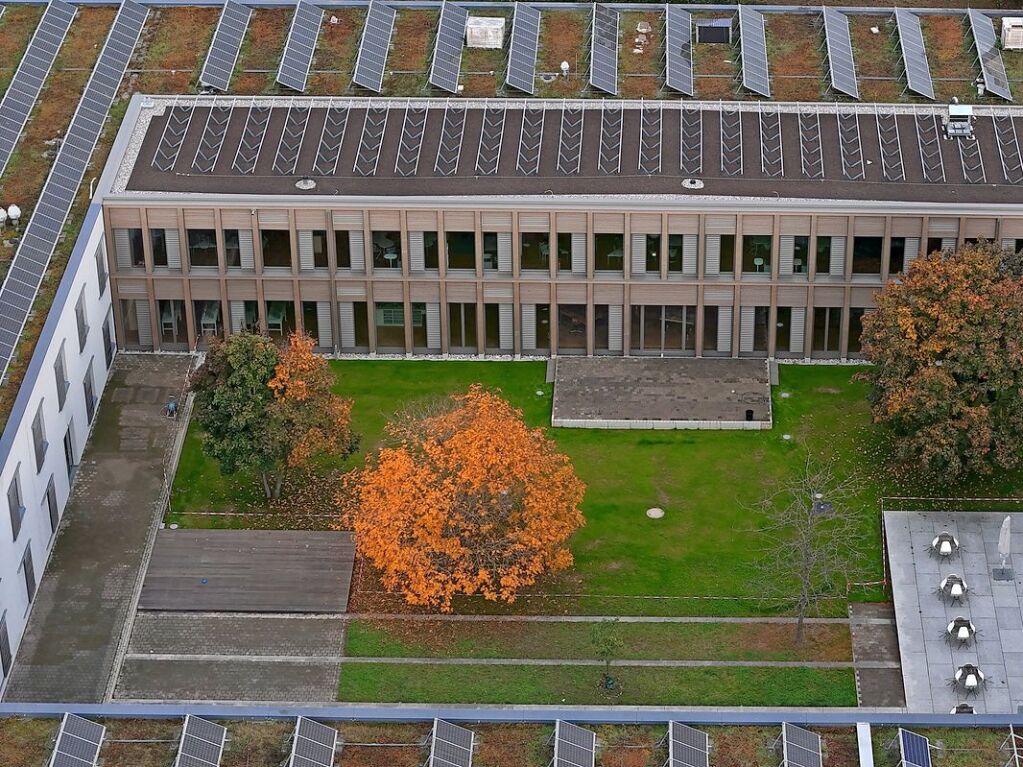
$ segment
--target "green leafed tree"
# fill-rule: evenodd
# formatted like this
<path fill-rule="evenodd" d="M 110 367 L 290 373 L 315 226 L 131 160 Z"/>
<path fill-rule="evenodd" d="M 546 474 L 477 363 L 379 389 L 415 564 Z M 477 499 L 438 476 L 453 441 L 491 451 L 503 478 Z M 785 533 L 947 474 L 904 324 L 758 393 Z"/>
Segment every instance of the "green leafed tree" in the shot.
<path fill-rule="evenodd" d="M 877 310 L 863 317 L 863 352 L 874 365 L 860 376 L 872 385 L 871 401 L 875 421 L 889 426 L 895 438 L 895 458 L 903 465 L 919 468 L 950 481 L 972 473 L 986 473 L 1018 467 L 1023 457 L 1023 268 L 1019 255 L 983 244 L 955 252 L 936 252 L 915 261 L 902 281 L 890 283 L 877 295 Z"/>

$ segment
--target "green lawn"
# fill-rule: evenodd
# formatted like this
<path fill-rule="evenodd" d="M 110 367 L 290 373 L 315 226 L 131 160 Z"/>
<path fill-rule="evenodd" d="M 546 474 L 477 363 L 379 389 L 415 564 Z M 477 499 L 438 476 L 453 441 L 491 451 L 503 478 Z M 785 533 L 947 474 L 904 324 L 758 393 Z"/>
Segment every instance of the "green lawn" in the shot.
<path fill-rule="evenodd" d="M 602 667 L 459 666 L 378 664 L 342 664 L 338 699 L 345 702 L 460 703 L 491 704 L 540 704 L 709 705 L 786 706 L 856 706 L 855 680 L 851 670 L 823 670 L 796 668 L 617 668 L 613 672 L 621 684 L 621 697 L 609 700 L 599 687 Z"/>

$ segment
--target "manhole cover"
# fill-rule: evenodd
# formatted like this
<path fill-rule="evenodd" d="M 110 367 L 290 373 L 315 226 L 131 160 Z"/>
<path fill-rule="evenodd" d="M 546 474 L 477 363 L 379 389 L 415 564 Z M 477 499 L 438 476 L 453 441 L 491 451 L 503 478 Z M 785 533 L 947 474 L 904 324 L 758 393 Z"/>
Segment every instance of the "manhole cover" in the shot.
<path fill-rule="evenodd" d="M 652 519 L 660 519 L 664 517 L 665 513 L 663 509 L 654 507 L 656 508 L 651 508 L 646 511 L 646 516 Z"/>

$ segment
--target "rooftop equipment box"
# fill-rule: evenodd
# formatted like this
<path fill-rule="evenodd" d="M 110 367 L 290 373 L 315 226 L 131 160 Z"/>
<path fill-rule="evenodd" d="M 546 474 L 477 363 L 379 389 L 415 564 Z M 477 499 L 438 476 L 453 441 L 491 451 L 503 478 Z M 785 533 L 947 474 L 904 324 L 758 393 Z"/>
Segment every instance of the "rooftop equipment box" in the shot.
<path fill-rule="evenodd" d="M 479 17 L 469 16 L 466 25 L 466 43 L 469 48 L 499 49 L 503 48 L 506 19 L 495 17 Z"/>
<path fill-rule="evenodd" d="M 1019 17 L 1003 17 L 1002 22 L 1001 40 L 1002 48 L 1008 50 L 1014 50 L 1023 49 L 1023 18 Z"/>

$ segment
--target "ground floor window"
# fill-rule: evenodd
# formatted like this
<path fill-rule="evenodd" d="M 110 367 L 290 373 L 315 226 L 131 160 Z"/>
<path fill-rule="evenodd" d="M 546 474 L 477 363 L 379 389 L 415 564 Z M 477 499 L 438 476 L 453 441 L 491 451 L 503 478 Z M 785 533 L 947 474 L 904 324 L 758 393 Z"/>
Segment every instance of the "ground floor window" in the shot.
<path fill-rule="evenodd" d="M 848 355 L 859 355 L 862 351 L 862 346 L 861 337 L 863 328 L 862 321 L 867 310 L 859 307 L 852 307 L 849 311 Z"/>
<path fill-rule="evenodd" d="M 221 311 L 221 303 L 217 300 L 198 300 L 193 303 L 197 342 L 211 336 L 219 336 L 222 330 Z"/>
<path fill-rule="evenodd" d="M 161 346 L 167 348 L 176 345 L 187 345 L 188 339 L 185 318 L 185 302 L 180 300 L 161 300 L 157 302 L 160 321 L 160 330 Z"/>
<path fill-rule="evenodd" d="M 296 328 L 294 303 L 289 300 L 271 300 L 266 302 L 267 331 L 271 337 L 285 337 L 291 334 Z"/>
<path fill-rule="evenodd" d="M 840 351 L 840 338 L 842 309 L 838 307 L 816 307 L 813 314 L 814 321 L 813 328 L 813 350 L 817 352 L 832 352 L 836 353 Z"/>
<path fill-rule="evenodd" d="M 651 305 L 631 306 L 630 315 L 630 349 L 633 353 L 676 354 L 687 352 L 695 352 L 695 307 L 670 305 L 663 306 Z"/>
<path fill-rule="evenodd" d="M 586 349 L 587 326 L 586 317 L 586 304 L 560 304 L 558 308 L 558 352 L 579 353 L 584 353 Z"/>
<path fill-rule="evenodd" d="M 375 304 L 375 316 L 376 338 L 377 347 L 383 349 L 405 349 L 404 320 L 404 308 L 402 302 L 380 302 Z"/>
<path fill-rule="evenodd" d="M 449 347 L 451 351 L 459 351 L 469 353 L 475 352 L 477 345 L 476 303 L 448 303 L 448 312 Z"/>

